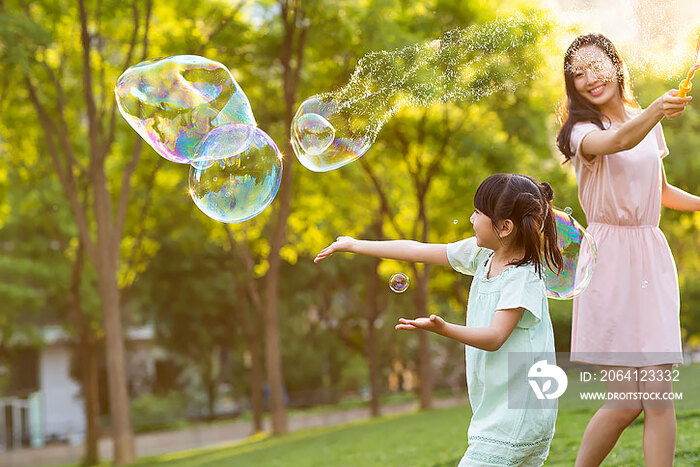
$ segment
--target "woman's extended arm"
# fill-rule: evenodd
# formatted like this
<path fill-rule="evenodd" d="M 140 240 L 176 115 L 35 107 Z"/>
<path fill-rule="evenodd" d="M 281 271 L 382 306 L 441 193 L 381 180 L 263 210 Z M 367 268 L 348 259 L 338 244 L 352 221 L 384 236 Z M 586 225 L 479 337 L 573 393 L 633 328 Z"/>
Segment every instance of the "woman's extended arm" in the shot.
<path fill-rule="evenodd" d="M 682 114 L 691 97 L 684 98 L 676 96 L 677 90 L 670 90 L 656 100 L 648 107 L 638 115 L 624 124 L 618 130 L 602 130 L 592 131 L 584 137 L 581 143 L 581 153 L 585 159 L 592 160 L 598 156 L 615 153 L 633 148 L 642 141 L 645 137 L 662 118 L 674 118 Z"/>
<path fill-rule="evenodd" d="M 662 205 L 665 207 L 676 210 L 689 211 L 700 211 L 700 197 L 688 193 L 668 183 L 666 178 L 665 171 L 662 164 Z"/>
<path fill-rule="evenodd" d="M 422 243 L 411 240 L 376 241 L 360 240 L 345 236 L 341 236 L 329 246 L 319 252 L 313 262 L 318 262 L 337 252 L 350 252 L 389 259 L 449 266 L 446 244 L 438 244 Z"/>

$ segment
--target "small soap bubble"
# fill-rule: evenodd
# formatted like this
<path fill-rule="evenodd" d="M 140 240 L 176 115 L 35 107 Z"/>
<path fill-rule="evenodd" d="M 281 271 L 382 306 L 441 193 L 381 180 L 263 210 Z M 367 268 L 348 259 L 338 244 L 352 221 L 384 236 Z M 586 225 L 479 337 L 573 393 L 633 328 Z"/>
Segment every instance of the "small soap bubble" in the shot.
<path fill-rule="evenodd" d="M 458 220 L 456 219 L 454 219 L 453 222 L 453 224 L 456 224 L 454 225 L 458 224 Z"/>
<path fill-rule="evenodd" d="M 573 211 L 572 208 L 567 206 L 568 207 L 565 207 L 564 211 L 567 215 L 571 216 Z"/>
<path fill-rule="evenodd" d="M 643 280 L 641 283 L 641 287 L 642 289 L 646 289 L 647 288 L 649 284 L 647 280 Z"/>
<path fill-rule="evenodd" d="M 410 284 L 409 279 L 407 275 L 403 273 L 397 273 L 390 276 L 389 286 L 392 291 L 396 293 L 401 293 L 405 292 L 408 288 Z"/>
<path fill-rule="evenodd" d="M 311 155 L 317 155 L 323 153 L 332 143 L 335 138 L 335 128 L 323 117 L 314 113 L 302 115 L 296 123 L 296 136 L 301 147 L 305 152 Z"/>
<path fill-rule="evenodd" d="M 594 238 L 565 210 L 553 209 L 557 235 L 557 245 L 561 252 L 564 262 L 562 270 L 558 273 L 545 265 L 545 283 L 548 297 L 555 299 L 570 299 L 581 293 L 590 282 L 597 259 L 597 248 Z"/>

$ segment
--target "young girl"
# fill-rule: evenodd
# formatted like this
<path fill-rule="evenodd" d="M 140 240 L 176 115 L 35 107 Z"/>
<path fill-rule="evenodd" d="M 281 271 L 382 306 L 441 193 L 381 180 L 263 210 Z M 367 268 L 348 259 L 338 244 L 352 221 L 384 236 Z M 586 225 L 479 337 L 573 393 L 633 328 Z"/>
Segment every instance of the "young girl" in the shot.
<path fill-rule="evenodd" d="M 607 393 L 671 392 L 671 382 L 664 378 L 660 381 L 636 381 L 640 374 L 670 374 L 671 366 L 682 362 L 677 272 L 669 247 L 663 234 L 658 227 L 661 206 L 683 210 L 700 210 L 700 199 L 668 184 L 661 160 L 669 154 L 660 123 L 662 117 L 672 118 L 682 114 L 691 98 L 676 97 L 677 90 L 666 92 L 642 112 L 631 95 L 621 59 L 612 43 L 599 33 L 577 37 L 565 53 L 566 110 L 556 143 L 568 161 L 573 162 L 577 177 L 579 199 L 587 218 L 589 232 L 597 242 L 598 260 L 591 281 L 582 294 L 574 298 L 572 328 L 572 360 L 601 365 L 603 370 L 615 370 L 616 374 L 629 375 L 621 382 L 607 382 Z M 598 466 L 613 447 L 623 430 L 644 410 L 644 454 L 647 465 L 671 466 L 674 458 L 676 427 L 672 401 L 657 402 L 635 401 L 622 404 L 609 399 L 594 416 L 585 430 L 575 466 Z"/>
<path fill-rule="evenodd" d="M 537 401 L 528 383 L 528 371 L 532 365 L 543 360 L 554 363 L 554 341 L 543 277 L 543 256 L 552 269 L 559 270 L 564 262 L 556 244 L 556 232 L 552 210 L 553 191 L 547 183 L 539 184 L 530 177 L 516 174 L 497 174 L 489 177 L 478 187 L 474 199 L 475 210 L 470 219 L 476 236 L 448 244 L 426 244 L 408 240 L 388 241 L 364 241 L 342 236 L 316 256 L 315 263 L 337 252 L 351 252 L 398 260 L 451 266 L 460 273 L 474 276 L 469 295 L 466 326 L 448 323 L 436 315 L 414 319 L 400 319 L 395 329 L 431 331 L 466 344 L 466 361 L 468 392 L 473 414 L 468 431 L 468 448 L 459 466 L 541 466 L 546 459 L 553 434 L 556 416 L 556 403 L 551 403 L 544 408 Z"/>

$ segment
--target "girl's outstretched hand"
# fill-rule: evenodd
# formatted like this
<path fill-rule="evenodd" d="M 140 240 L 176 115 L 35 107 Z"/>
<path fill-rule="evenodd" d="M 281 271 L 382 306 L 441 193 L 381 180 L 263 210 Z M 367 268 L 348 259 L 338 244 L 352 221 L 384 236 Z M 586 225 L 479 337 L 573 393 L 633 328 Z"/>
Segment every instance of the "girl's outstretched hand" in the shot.
<path fill-rule="evenodd" d="M 412 319 L 399 318 L 399 323 L 394 328 L 398 330 L 415 330 L 420 329 L 434 332 L 438 332 L 445 327 L 446 323 L 441 317 L 433 314 L 429 318 L 423 317 Z"/>
<path fill-rule="evenodd" d="M 672 89 L 660 97 L 661 103 L 661 108 L 663 113 L 666 118 L 671 119 L 681 115 L 685 110 L 688 103 L 692 100 L 692 96 L 682 97 L 677 96 L 679 91 L 675 89 Z"/>
<path fill-rule="evenodd" d="M 355 239 L 351 237 L 347 236 L 340 236 L 332 244 L 320 251 L 314 259 L 314 264 L 326 258 L 336 252 L 352 252 Z"/>

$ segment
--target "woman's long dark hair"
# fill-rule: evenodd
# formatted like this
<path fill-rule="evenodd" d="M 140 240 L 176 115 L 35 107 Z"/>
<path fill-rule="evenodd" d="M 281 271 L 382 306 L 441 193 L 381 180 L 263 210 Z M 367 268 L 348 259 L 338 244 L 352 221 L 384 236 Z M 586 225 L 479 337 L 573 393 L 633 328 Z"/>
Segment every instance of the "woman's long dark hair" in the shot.
<path fill-rule="evenodd" d="M 539 183 L 531 177 L 518 174 L 495 174 L 485 179 L 477 189 L 474 198 L 474 205 L 476 209 L 490 218 L 495 229 L 499 221 L 510 219 L 515 225 L 514 244 L 525 249 L 525 255 L 520 261 L 510 263 L 517 266 L 532 263 L 541 277 L 543 270 L 543 259 L 551 270 L 558 273 L 563 267 L 563 257 L 557 246 L 557 236 L 552 205 L 554 193 L 549 183 Z"/>
<path fill-rule="evenodd" d="M 613 43 L 604 35 L 596 33 L 578 36 L 571 44 L 564 55 L 564 71 L 566 94 L 566 100 L 562 104 L 559 114 L 562 124 L 557 136 L 557 146 L 564 155 L 567 163 L 575 155 L 571 148 L 570 143 L 571 132 L 574 125 L 579 122 L 591 122 L 598 126 L 601 130 L 604 129 L 603 120 L 610 122 L 609 118 L 599 111 L 597 107 L 588 101 L 575 89 L 574 80 L 574 71 L 571 63 L 575 53 L 583 47 L 593 45 L 601 49 L 611 61 L 615 69 L 615 75 L 618 85 L 619 94 L 624 103 L 635 108 L 640 107 L 634 98 L 624 64 Z"/>

